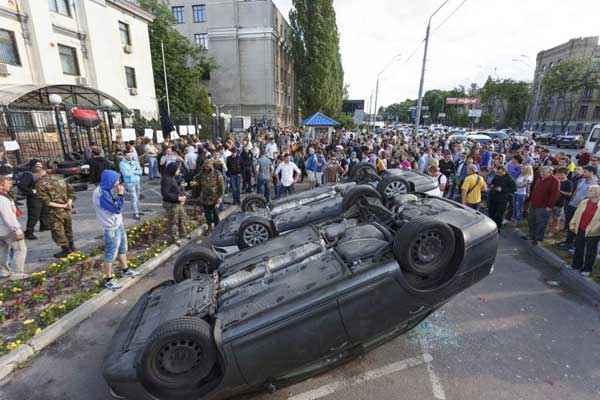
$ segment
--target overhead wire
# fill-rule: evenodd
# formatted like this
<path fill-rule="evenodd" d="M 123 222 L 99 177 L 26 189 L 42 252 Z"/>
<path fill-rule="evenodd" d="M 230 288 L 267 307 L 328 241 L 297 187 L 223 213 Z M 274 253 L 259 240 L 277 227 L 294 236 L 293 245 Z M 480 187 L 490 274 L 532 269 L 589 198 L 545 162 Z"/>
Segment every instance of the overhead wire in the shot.
<path fill-rule="evenodd" d="M 441 23 L 435 28 L 434 29 L 432 33 L 434 33 L 438 31 L 444 24 L 462 8 L 467 1 L 468 0 L 463 0 Z"/>

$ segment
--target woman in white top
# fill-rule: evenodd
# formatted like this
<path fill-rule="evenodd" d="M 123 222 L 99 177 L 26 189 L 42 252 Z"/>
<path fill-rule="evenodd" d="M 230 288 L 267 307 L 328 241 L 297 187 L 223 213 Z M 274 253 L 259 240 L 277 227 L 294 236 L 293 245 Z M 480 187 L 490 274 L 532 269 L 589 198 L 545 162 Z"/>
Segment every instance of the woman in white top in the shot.
<path fill-rule="evenodd" d="M 523 219 L 523 210 L 525 201 L 528 197 L 531 185 L 533 182 L 533 171 L 532 166 L 528 165 L 523 168 L 521 175 L 517 178 L 516 183 L 517 191 L 516 189 L 514 200 L 513 215 L 513 219 L 516 223 Z"/>
<path fill-rule="evenodd" d="M 0 176 L 0 278 L 23 279 L 28 276 L 24 271 L 27 249 L 22 228 L 17 218 L 17 210 L 14 201 L 8 196 L 13 184 L 12 178 L 8 176 Z M 12 257 L 9 256 L 12 249 Z"/>

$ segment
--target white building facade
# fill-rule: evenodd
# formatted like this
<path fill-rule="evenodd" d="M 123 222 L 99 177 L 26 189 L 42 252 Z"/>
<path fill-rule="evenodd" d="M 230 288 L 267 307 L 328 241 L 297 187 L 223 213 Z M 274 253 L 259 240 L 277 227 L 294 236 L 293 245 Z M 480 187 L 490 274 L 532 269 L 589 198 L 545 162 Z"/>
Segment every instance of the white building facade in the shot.
<path fill-rule="evenodd" d="M 90 88 L 106 94 L 137 115 L 150 119 L 159 117 L 153 74 L 148 28 L 154 17 L 129 0 L 0 0 L 0 97 L 4 88 L 30 85 L 36 87 L 63 85 Z"/>

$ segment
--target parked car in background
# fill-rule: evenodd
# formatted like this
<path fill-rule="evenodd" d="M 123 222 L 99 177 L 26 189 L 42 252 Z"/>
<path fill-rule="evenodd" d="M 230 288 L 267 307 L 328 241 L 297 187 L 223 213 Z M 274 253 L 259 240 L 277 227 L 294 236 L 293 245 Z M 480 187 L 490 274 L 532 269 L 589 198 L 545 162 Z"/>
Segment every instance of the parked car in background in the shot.
<path fill-rule="evenodd" d="M 470 134 L 467 136 L 467 140 L 475 143 L 479 143 L 481 145 L 488 145 L 492 144 L 493 139 L 489 136 L 484 134 L 474 133 L 476 134 Z"/>
<path fill-rule="evenodd" d="M 541 144 L 550 145 L 554 143 L 554 133 L 550 132 L 546 132 L 542 133 L 539 133 L 535 135 L 535 139 L 538 144 Z"/>
<path fill-rule="evenodd" d="M 569 134 L 557 136 L 555 140 L 555 144 L 557 148 L 572 148 L 576 149 L 584 146 L 584 140 L 582 135 L 567 133 Z"/>
<path fill-rule="evenodd" d="M 490 137 L 491 139 L 496 140 L 504 141 L 510 138 L 509 134 L 503 131 L 487 131 L 482 133 Z"/>
<path fill-rule="evenodd" d="M 585 145 L 586 150 L 593 154 L 598 154 L 599 151 L 600 153 L 600 123 L 599 125 L 595 125 L 592 129 L 588 137 L 587 138 Z"/>
<path fill-rule="evenodd" d="M 307 226 L 286 236 L 222 259 L 201 246 L 191 247 L 185 255 L 191 263 L 201 260 L 210 262 L 212 273 L 190 276 L 180 282 L 168 281 L 145 293 L 122 321 L 108 347 L 103 364 L 103 375 L 114 397 L 133 400 L 218 399 L 231 398 L 245 393 L 277 389 L 337 367 L 409 331 L 456 295 L 491 274 L 498 247 L 497 226 L 481 213 L 449 200 L 422 195 L 402 195 L 387 207 L 377 200 L 365 198 L 345 217 L 319 225 Z"/>

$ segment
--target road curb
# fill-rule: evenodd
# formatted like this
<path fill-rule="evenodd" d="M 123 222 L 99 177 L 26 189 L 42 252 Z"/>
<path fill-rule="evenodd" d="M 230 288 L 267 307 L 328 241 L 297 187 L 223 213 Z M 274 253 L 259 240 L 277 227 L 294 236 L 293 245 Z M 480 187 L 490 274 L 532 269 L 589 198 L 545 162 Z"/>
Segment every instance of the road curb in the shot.
<path fill-rule="evenodd" d="M 88 318 L 105 305 L 119 296 L 146 276 L 163 264 L 170 258 L 203 235 L 207 229 L 207 225 L 203 225 L 191 233 L 191 238 L 180 246 L 174 244 L 168 247 L 156 257 L 143 264 L 136 270 L 140 274 L 133 278 L 122 278 L 118 282 L 123 287 L 116 291 L 104 290 L 95 296 L 47 327 L 43 331 L 21 346 L 0 358 L 0 381 L 8 376 L 23 363 L 27 361 L 37 353 L 53 343 L 69 331 Z M 221 213 L 220 217 L 225 218 L 235 211 L 238 207 L 231 207 Z"/>
<path fill-rule="evenodd" d="M 576 271 L 565 268 L 566 262 L 550 250 L 540 245 L 534 246 L 528 241 L 521 238 L 526 236 L 519 228 L 513 227 L 514 231 L 520 236 L 520 239 L 531 252 L 545 261 L 545 262 L 559 271 L 559 275 L 565 286 L 580 294 L 585 298 L 593 303 L 600 303 L 600 284 L 594 282 L 587 278 L 582 276 Z"/>

